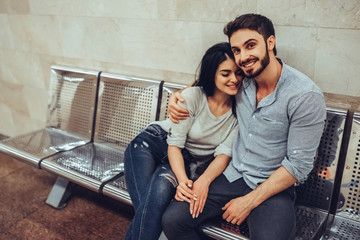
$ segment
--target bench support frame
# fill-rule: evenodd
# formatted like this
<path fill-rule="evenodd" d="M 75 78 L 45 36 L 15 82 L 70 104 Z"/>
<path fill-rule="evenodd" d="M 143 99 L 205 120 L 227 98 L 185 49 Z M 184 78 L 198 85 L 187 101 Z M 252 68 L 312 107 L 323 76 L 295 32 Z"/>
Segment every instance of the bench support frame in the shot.
<path fill-rule="evenodd" d="M 67 200 L 68 200 L 72 193 L 74 184 L 68 180 L 60 176 L 58 176 L 52 188 L 51 192 L 50 192 L 46 201 L 47 204 L 59 210 L 64 208 L 67 204 Z"/>

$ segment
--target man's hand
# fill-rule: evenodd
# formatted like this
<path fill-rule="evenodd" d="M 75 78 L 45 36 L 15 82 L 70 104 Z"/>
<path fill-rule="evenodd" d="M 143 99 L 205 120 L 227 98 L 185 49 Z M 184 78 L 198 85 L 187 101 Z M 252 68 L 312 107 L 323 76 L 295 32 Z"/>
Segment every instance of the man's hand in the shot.
<path fill-rule="evenodd" d="M 251 201 L 248 200 L 246 196 L 242 197 L 241 197 L 233 199 L 225 205 L 225 206 L 221 209 L 225 211 L 223 215 L 222 214 L 222 218 L 228 222 L 239 225 L 247 218 L 250 213 L 254 208 Z"/>
<path fill-rule="evenodd" d="M 178 105 L 177 102 L 185 102 L 185 101 L 180 92 L 176 92 L 172 94 L 169 100 L 168 107 L 168 116 L 171 121 L 176 124 L 179 123 L 179 120 L 185 120 L 188 116 L 189 118 L 189 114 L 188 110 Z"/>

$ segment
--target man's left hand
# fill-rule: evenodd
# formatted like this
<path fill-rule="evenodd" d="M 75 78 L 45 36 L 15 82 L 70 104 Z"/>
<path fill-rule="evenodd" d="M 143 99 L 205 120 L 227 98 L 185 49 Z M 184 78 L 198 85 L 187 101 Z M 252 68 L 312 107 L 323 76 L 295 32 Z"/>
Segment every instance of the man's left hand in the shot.
<path fill-rule="evenodd" d="M 226 204 L 226 205 L 221 209 L 225 211 L 222 216 L 223 219 L 234 224 L 240 225 L 248 216 L 253 209 L 251 202 L 251 201 L 244 196 L 245 197 L 241 197 L 233 199 Z"/>

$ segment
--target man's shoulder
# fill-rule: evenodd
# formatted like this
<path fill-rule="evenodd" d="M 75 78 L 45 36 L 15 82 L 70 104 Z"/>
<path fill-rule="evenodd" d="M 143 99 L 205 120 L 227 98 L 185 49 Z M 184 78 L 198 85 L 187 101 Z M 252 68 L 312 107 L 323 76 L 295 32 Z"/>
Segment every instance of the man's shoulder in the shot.
<path fill-rule="evenodd" d="M 302 93 L 313 92 L 317 93 L 322 94 L 321 90 L 312 79 L 300 71 L 291 66 L 284 64 L 283 65 L 282 77 L 284 78 L 284 84 L 286 88 L 290 88 L 294 93 Z"/>

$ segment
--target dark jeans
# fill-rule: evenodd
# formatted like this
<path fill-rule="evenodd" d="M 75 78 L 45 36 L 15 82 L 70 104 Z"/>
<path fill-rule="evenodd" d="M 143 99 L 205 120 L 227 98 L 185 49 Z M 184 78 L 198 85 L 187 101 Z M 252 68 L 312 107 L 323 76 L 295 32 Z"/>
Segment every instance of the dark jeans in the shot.
<path fill-rule="evenodd" d="M 232 199 L 243 196 L 252 191 L 242 178 L 234 182 L 230 183 L 222 173 L 210 186 L 207 200 L 203 211 L 198 218 L 193 219 L 189 212 L 189 204 L 185 202 L 181 202 L 173 200 L 168 207 L 163 215 L 162 223 L 164 232 L 169 240 L 179 239 L 190 240 L 202 239 L 195 228 L 201 223 L 210 218 L 222 215 L 223 211 L 221 209 L 224 205 Z M 292 187 L 268 199 L 251 212 L 247 219 L 250 233 L 251 240 L 285 240 L 294 239 L 295 235 L 294 189 L 294 187 Z"/>
<path fill-rule="evenodd" d="M 127 186 L 135 211 L 135 215 L 124 239 L 136 239 L 157 240 L 162 232 L 161 224 L 162 214 L 174 196 L 176 191 L 177 181 L 168 161 L 167 152 L 168 146 L 166 142 L 167 133 L 159 125 L 151 125 L 138 135 L 128 146 L 125 152 L 125 178 Z M 186 167 L 192 157 L 187 150 L 182 151 Z"/>

